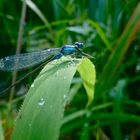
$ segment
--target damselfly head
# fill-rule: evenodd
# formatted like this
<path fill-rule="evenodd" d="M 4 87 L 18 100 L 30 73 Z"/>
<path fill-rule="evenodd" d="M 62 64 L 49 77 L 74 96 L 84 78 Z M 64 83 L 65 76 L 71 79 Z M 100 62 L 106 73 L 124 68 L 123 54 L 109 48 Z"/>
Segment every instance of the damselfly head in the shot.
<path fill-rule="evenodd" d="M 84 45 L 83 43 L 75 42 L 74 46 L 78 48 L 83 49 Z"/>

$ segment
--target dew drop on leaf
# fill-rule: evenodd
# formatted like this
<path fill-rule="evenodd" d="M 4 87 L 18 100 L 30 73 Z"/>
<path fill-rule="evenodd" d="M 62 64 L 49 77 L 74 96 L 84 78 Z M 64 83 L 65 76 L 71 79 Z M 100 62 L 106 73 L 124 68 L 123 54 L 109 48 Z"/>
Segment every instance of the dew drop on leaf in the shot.
<path fill-rule="evenodd" d="M 67 96 L 66 95 L 62 96 L 64 97 L 65 100 Z"/>
<path fill-rule="evenodd" d="M 58 70 L 55 74 L 55 77 L 57 77 L 59 73 Z"/>
<path fill-rule="evenodd" d="M 66 79 L 66 76 L 64 76 L 63 79 Z"/>
<path fill-rule="evenodd" d="M 32 84 L 31 86 L 33 89 L 34 85 L 34 84 Z"/>
<path fill-rule="evenodd" d="M 38 103 L 39 106 L 43 106 L 45 102 L 46 101 L 42 98 L 41 98 Z"/>
<path fill-rule="evenodd" d="M 71 61 L 69 62 L 68 63 L 68 67 L 71 67 L 77 65 L 73 62 L 75 61 Z"/>

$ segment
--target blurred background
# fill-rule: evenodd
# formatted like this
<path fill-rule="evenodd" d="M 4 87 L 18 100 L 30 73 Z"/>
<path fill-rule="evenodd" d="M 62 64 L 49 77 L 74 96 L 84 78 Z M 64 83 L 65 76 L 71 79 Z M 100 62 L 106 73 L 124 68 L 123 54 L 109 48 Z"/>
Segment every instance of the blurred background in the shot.
<path fill-rule="evenodd" d="M 139 0 L 31 0 L 27 0 L 26 6 L 22 0 L 0 0 L 0 58 L 5 56 L 15 54 L 17 51 L 17 47 L 20 53 L 42 50 L 48 48 L 61 47 L 66 44 L 74 44 L 76 41 L 84 43 L 85 47 L 83 51 L 95 57 L 96 58 L 91 60 L 95 66 L 97 76 L 93 103 L 91 106 L 91 112 L 87 115 L 80 116 L 78 111 L 85 108 L 87 102 L 87 98 L 83 87 L 82 82 L 78 76 L 75 76 L 70 91 L 75 96 L 71 102 L 67 106 L 65 112 L 65 116 L 67 116 L 75 113 L 75 118 L 69 122 L 65 123 L 61 129 L 60 140 L 90 140 L 94 139 L 99 140 L 136 140 L 140 139 L 140 57 L 140 4 Z M 17 84 L 14 90 L 14 95 L 11 96 L 11 90 L 7 91 L 4 96 L 0 96 L 0 116 L 1 122 L 0 130 L 3 131 L 5 139 L 8 140 L 10 137 L 18 111 L 32 82 L 39 71 Z M 0 92 L 9 86 L 10 86 L 13 76 L 11 72 L 6 72 L 0 71 Z M 19 72 L 15 79 L 21 78 L 27 73 L 34 69 L 30 67 L 30 69 Z M 20 25 L 23 29 L 22 41 L 18 45 L 17 40 L 22 32 L 19 29 Z M 25 17 L 21 25 L 20 23 L 22 13 Z"/>

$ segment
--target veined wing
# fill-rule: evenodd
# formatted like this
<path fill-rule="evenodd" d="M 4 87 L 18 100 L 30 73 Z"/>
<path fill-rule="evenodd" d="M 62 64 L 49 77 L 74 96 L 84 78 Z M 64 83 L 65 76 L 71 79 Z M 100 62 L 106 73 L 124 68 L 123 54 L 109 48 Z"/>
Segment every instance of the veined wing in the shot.
<path fill-rule="evenodd" d="M 7 71 L 12 71 L 17 70 L 17 71 L 25 69 L 29 67 L 34 66 L 43 62 L 48 59 L 52 56 L 53 56 L 57 55 L 60 51 L 60 48 L 56 48 L 52 49 L 49 49 L 36 52 L 27 53 L 15 55 L 5 57 L 0 60 L 0 70 Z"/>

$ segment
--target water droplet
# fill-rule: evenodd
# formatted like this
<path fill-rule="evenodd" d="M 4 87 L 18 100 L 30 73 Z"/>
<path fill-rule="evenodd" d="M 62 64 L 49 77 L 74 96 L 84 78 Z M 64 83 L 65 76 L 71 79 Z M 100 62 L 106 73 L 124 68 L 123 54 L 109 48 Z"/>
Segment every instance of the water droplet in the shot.
<path fill-rule="evenodd" d="M 71 61 L 69 62 L 68 63 L 68 67 L 71 67 L 77 65 L 73 62 L 75 61 Z"/>
<path fill-rule="evenodd" d="M 43 106 L 45 102 L 46 101 L 42 98 L 41 98 L 38 103 L 38 105 Z"/>
<path fill-rule="evenodd" d="M 68 62 L 68 67 L 70 67 L 71 63 L 71 62 L 72 61 Z"/>
<path fill-rule="evenodd" d="M 140 70 L 140 63 L 136 65 L 136 71 L 139 72 Z"/>
<path fill-rule="evenodd" d="M 57 77 L 59 73 L 58 70 L 55 74 L 55 77 Z"/>
<path fill-rule="evenodd" d="M 67 96 L 66 95 L 65 93 L 63 97 L 65 100 Z"/>
<path fill-rule="evenodd" d="M 95 65 L 91 65 L 93 66 L 93 69 L 95 69 Z"/>
<path fill-rule="evenodd" d="M 34 84 L 32 84 L 31 86 L 33 89 L 34 85 Z"/>

